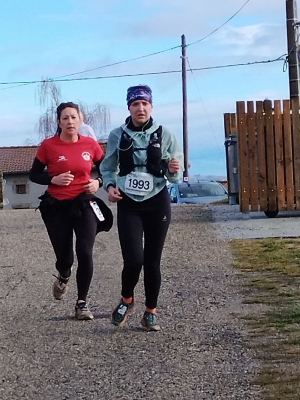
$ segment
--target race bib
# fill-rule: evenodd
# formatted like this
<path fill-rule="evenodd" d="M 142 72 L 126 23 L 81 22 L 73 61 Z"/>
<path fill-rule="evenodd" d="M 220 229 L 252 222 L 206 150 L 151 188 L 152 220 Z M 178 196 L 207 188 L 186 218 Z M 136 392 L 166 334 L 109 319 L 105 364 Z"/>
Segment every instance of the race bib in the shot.
<path fill-rule="evenodd" d="M 153 190 L 153 177 L 151 174 L 144 172 L 132 172 L 126 176 L 125 185 L 125 192 L 129 194 L 138 195 L 145 195 Z"/>
<path fill-rule="evenodd" d="M 95 214 L 100 221 L 104 221 L 105 219 L 96 201 L 90 201 L 90 204 Z"/>

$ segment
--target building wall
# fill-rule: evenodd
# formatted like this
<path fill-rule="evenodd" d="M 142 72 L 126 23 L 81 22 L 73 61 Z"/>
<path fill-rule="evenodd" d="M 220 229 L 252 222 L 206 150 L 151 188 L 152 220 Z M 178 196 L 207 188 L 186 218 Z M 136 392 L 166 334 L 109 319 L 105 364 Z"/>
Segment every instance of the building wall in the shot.
<path fill-rule="evenodd" d="M 29 180 L 29 174 L 4 174 L 5 184 L 3 197 L 8 200 L 8 205 L 4 199 L 4 204 L 3 209 L 37 208 L 38 207 L 40 200 L 37 198 L 46 191 L 47 186 L 40 185 L 34 183 Z M 107 193 L 102 187 L 95 194 L 108 204 L 109 203 Z"/>

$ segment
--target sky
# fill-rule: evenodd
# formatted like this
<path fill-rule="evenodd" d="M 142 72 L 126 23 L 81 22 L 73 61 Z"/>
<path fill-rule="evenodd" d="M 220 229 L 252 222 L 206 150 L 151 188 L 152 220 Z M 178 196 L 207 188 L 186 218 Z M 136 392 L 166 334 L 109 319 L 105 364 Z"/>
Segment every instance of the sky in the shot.
<path fill-rule="evenodd" d="M 190 174 L 226 176 L 226 161 L 224 141 L 224 113 L 235 113 L 237 101 L 280 100 L 289 98 L 289 77 L 283 61 L 271 61 L 287 54 L 286 21 L 286 0 L 265 1 L 257 0 L 129 0 L 42 0 L 0 0 L 1 21 L 0 28 L 0 51 L 1 55 L 0 72 L 0 146 L 20 146 L 40 143 L 41 138 L 37 130 L 37 122 L 52 100 L 48 95 L 48 104 L 41 105 L 39 101 L 40 80 L 50 79 L 61 91 L 61 101 L 81 102 L 92 108 L 97 103 L 107 106 L 110 116 L 110 123 L 106 133 L 123 123 L 128 114 L 126 103 L 127 87 L 138 84 L 148 84 L 153 92 L 153 118 L 172 131 L 181 145 L 183 145 L 182 66 L 182 34 L 186 39 L 187 81 L 187 120 L 188 126 L 187 143 Z M 249 64 L 245 65 L 227 67 L 235 64 Z"/>

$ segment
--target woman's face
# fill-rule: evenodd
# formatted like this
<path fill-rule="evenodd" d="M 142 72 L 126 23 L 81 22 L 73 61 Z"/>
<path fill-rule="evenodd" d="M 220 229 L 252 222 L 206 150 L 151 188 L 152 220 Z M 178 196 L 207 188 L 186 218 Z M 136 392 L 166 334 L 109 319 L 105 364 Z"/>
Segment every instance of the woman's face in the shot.
<path fill-rule="evenodd" d="M 139 99 L 134 101 L 130 104 L 129 109 L 133 124 L 136 126 L 143 126 L 149 119 L 151 115 L 152 109 L 152 104 L 145 100 Z"/>
<path fill-rule="evenodd" d="M 61 129 L 63 134 L 73 135 L 78 133 L 78 129 L 81 123 L 81 121 L 78 113 L 76 109 L 75 108 L 67 107 L 61 113 L 60 119 L 59 119 L 58 123 Z"/>

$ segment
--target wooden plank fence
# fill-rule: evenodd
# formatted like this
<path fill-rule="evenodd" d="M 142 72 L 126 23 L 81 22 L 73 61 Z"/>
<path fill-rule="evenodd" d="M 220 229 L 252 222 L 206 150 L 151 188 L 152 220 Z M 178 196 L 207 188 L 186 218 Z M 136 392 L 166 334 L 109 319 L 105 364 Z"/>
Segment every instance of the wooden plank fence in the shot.
<path fill-rule="evenodd" d="M 236 113 L 224 113 L 225 138 L 233 134 L 237 134 L 239 177 L 239 204 L 242 212 L 256 211 L 260 210 L 270 214 L 283 210 L 300 210 L 300 127 L 299 98 L 294 98 L 290 100 L 275 100 L 272 105 L 272 100 L 239 102 L 236 103 Z"/>

